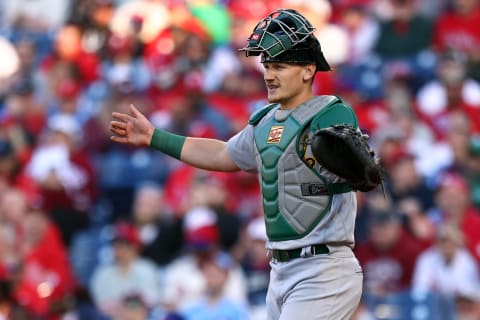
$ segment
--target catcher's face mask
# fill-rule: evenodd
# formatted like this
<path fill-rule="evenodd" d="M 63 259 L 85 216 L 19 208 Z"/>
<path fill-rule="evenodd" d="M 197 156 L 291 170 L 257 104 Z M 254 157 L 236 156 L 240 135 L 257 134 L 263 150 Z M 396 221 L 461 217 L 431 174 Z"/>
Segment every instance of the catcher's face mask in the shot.
<path fill-rule="evenodd" d="M 318 71 L 327 71 L 331 70 L 321 50 L 320 44 L 313 34 L 315 30 L 308 20 L 295 10 L 289 9 L 280 9 L 271 13 L 257 24 L 248 40 L 247 46 L 239 50 L 246 52 L 246 56 L 255 56 L 262 55 L 262 62 L 279 62 L 303 64 L 315 64 Z"/>

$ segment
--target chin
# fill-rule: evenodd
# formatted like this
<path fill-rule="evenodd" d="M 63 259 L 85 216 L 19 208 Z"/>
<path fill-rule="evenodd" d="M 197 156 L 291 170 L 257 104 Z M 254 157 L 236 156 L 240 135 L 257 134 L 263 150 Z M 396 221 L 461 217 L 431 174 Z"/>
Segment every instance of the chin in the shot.
<path fill-rule="evenodd" d="M 277 96 L 269 96 L 271 95 L 267 96 L 267 101 L 268 99 L 269 103 L 280 103 L 281 101 L 281 99 Z"/>

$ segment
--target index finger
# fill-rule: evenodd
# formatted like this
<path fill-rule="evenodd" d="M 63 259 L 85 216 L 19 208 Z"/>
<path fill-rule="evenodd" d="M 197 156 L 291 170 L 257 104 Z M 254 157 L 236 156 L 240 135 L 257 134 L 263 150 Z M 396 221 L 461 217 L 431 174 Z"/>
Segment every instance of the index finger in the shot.
<path fill-rule="evenodd" d="M 127 122 L 131 120 L 134 120 L 134 118 L 129 115 L 117 112 L 113 112 L 112 115 L 113 118 L 124 122 Z"/>

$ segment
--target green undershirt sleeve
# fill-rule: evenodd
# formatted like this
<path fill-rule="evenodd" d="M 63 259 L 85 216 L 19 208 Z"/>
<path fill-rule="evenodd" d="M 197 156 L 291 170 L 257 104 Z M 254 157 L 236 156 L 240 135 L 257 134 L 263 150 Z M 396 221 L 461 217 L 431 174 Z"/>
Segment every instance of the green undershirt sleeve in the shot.
<path fill-rule="evenodd" d="M 162 152 L 175 158 L 180 160 L 181 154 L 182 149 L 185 142 L 186 138 L 185 136 L 178 135 L 156 128 L 154 131 L 150 144 L 150 147 L 158 150 Z"/>
<path fill-rule="evenodd" d="M 358 120 L 356 115 L 352 108 L 348 105 L 342 102 L 339 102 L 328 106 L 321 110 L 318 115 L 314 117 L 311 124 L 311 128 L 313 132 L 320 129 L 328 127 L 333 125 L 342 124 L 353 126 L 354 128 L 358 128 Z"/>

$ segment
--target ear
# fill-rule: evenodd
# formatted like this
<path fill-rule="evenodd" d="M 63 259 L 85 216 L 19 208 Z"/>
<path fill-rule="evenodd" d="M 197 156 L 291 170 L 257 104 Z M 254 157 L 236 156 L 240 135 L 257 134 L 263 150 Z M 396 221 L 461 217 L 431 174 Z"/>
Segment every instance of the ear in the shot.
<path fill-rule="evenodd" d="M 308 81 L 312 80 L 315 74 L 316 70 L 316 66 L 313 64 L 307 64 L 309 65 L 305 65 L 304 70 L 303 79 L 304 81 Z"/>

